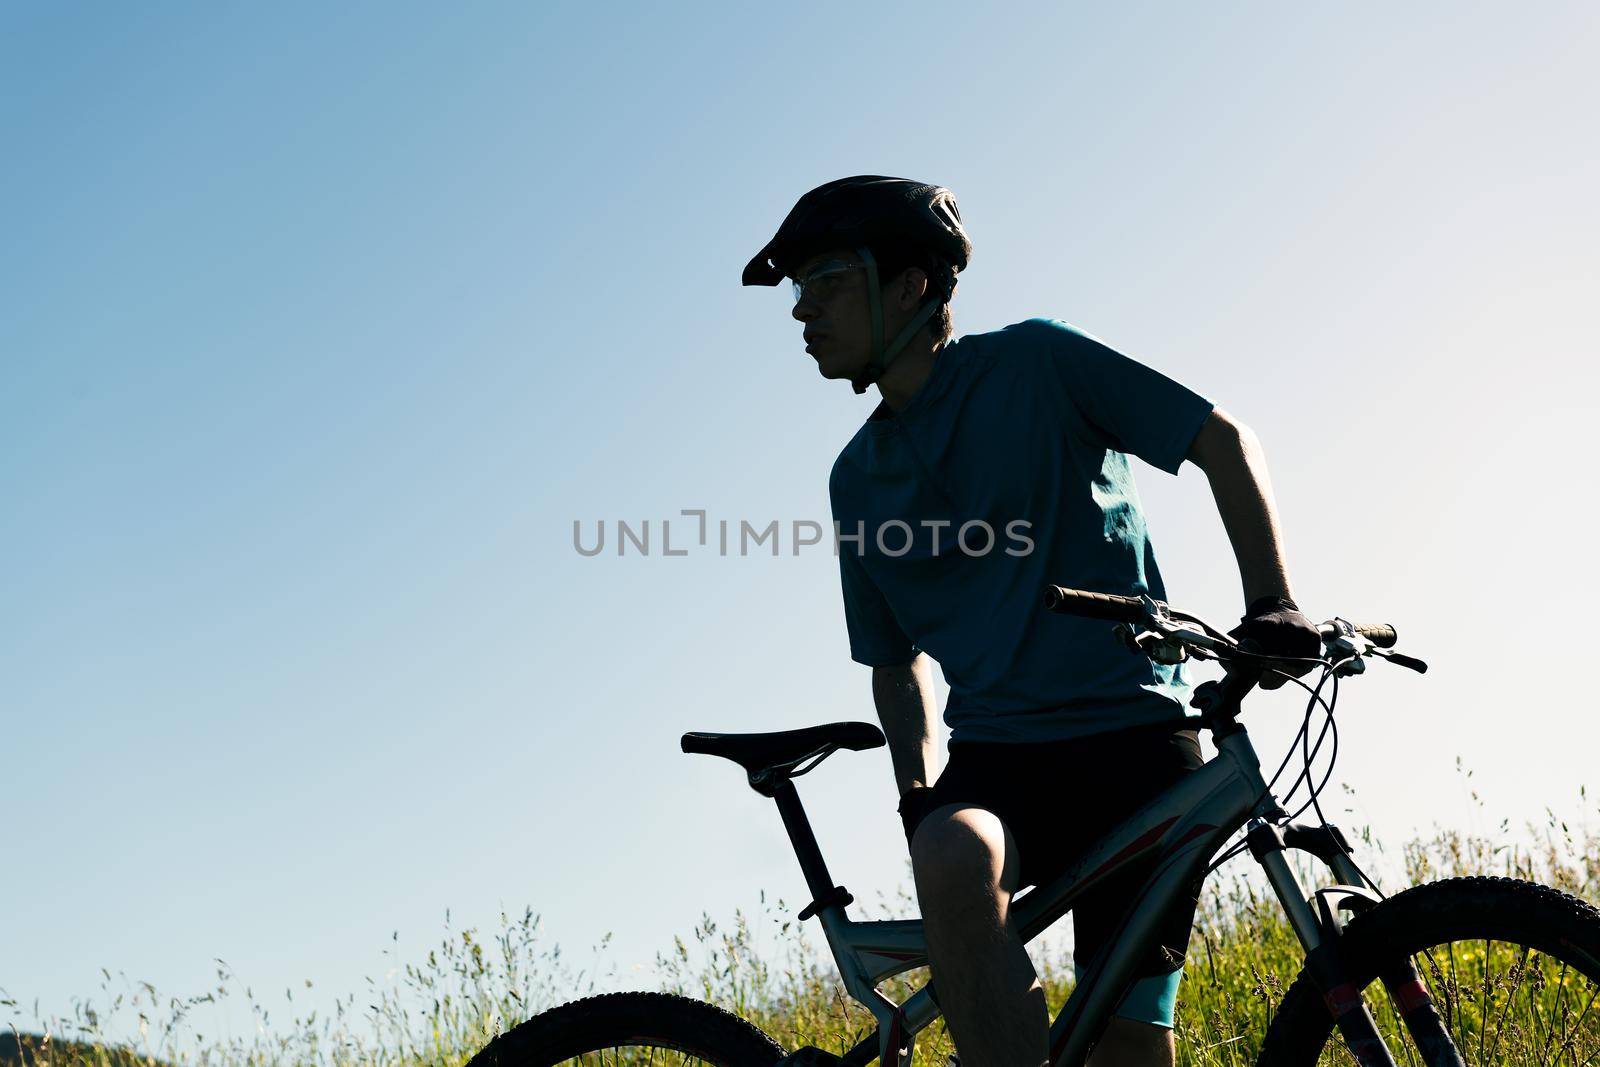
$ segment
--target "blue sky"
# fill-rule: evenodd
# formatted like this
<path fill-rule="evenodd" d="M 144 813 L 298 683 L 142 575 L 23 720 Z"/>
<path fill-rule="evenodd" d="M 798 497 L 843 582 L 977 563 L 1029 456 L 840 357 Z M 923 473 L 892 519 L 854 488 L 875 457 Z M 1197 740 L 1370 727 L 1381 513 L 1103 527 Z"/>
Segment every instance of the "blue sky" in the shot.
<path fill-rule="evenodd" d="M 1300 597 L 1314 615 L 1392 621 L 1432 674 L 1377 670 L 1346 690 L 1341 778 L 1356 790 L 1352 815 L 1397 843 L 1414 829 L 1579 810 L 1599 731 L 1580 638 L 1563 638 L 1560 609 L 1593 600 L 1596 239 L 1593 55 L 1600 33 L 1593 9 L 1570 6 L 1013 5 L 470 5 L 22 5 L 0 12 L 0 94 L 6 238 L 0 245 L 0 714 L 5 730 L 8 877 L 0 880 L 0 988 L 49 1012 L 94 989 L 102 965 L 179 993 L 205 986 L 217 956 L 261 989 L 313 979 L 329 997 L 380 971 L 391 930 L 419 950 L 442 931 L 531 905 L 574 951 L 613 931 L 616 965 L 629 974 L 699 916 L 804 890 L 770 808 L 726 765 L 677 753 L 684 729 L 769 729 L 872 716 L 866 670 L 848 661 L 832 555 L 579 557 L 572 522 L 660 519 L 704 507 L 712 519 L 827 522 L 827 467 L 874 402 L 817 377 L 780 291 L 739 288 L 738 272 L 803 190 L 846 173 L 905 174 L 953 188 L 977 248 L 954 305 L 958 334 L 1043 315 L 1066 319 L 1201 391 L 1255 428 L 1267 447 Z M 836 756 L 803 791 L 837 877 L 858 892 L 898 882 L 905 863 L 886 756 Z M 1200 472 L 1137 471 L 1172 599 L 1219 619 L 1239 610 L 1237 572 Z M 1251 709 L 1264 752 L 1287 739 L 1294 698 L 1275 693 Z M 1458 756 L 1493 810 L 1470 808 Z"/>

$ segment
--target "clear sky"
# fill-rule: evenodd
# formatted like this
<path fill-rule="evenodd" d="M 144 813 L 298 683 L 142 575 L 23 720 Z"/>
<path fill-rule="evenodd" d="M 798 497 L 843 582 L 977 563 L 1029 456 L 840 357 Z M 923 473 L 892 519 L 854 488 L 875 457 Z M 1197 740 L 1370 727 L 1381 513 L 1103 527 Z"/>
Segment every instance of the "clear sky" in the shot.
<path fill-rule="evenodd" d="M 1353 814 L 1396 844 L 1415 828 L 1538 817 L 1547 804 L 1576 820 L 1600 736 L 1585 608 L 1600 596 L 1594 565 L 1599 161 L 1594 123 L 1600 19 L 1592 5 L 566 4 L 17 4 L 0 9 L 0 490 L 0 706 L 5 873 L 0 879 L 0 989 L 51 1012 L 96 988 L 101 965 L 183 994 L 206 986 L 215 956 L 266 991 L 312 978 L 328 997 L 382 971 L 391 931 L 418 953 L 442 931 L 531 905 L 573 952 L 614 931 L 617 966 L 646 962 L 698 917 L 804 891 L 773 811 L 727 763 L 677 753 L 684 729 L 770 729 L 873 716 L 866 669 L 848 661 L 834 557 L 818 548 L 771 556 L 577 554 L 572 522 L 660 520 L 702 507 L 713 521 L 827 521 L 828 466 L 876 400 L 817 377 L 781 291 L 740 288 L 739 271 L 806 188 L 852 172 L 916 176 L 954 189 L 977 249 L 954 304 L 958 334 L 1043 315 L 1068 320 L 1202 392 L 1257 430 L 1271 462 L 1297 590 L 1311 614 L 1393 622 L 1430 675 L 1380 668 L 1345 688 L 1342 781 L 1356 790 Z M 905 860 L 886 755 L 837 755 L 802 788 L 836 877 L 864 897 L 901 879 Z M 1154 540 L 1173 600 L 1222 621 L 1241 609 L 1237 572 L 1201 474 L 1137 468 Z M 1286 691 L 1254 701 L 1249 720 L 1264 752 L 1281 747 L 1299 705 Z M 1488 803 L 1471 810 L 1458 756 Z"/>

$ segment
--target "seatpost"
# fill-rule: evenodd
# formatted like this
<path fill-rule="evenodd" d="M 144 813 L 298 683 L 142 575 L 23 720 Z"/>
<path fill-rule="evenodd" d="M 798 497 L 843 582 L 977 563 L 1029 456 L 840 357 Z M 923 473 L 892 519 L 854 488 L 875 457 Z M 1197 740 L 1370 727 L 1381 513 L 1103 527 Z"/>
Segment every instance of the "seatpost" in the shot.
<path fill-rule="evenodd" d="M 799 915 L 800 920 L 808 919 L 822 908 L 836 904 L 842 906 L 852 903 L 853 897 L 844 888 L 833 883 L 816 839 L 792 781 L 785 779 L 771 794 L 777 805 L 783 822 L 795 852 L 813 900 Z"/>

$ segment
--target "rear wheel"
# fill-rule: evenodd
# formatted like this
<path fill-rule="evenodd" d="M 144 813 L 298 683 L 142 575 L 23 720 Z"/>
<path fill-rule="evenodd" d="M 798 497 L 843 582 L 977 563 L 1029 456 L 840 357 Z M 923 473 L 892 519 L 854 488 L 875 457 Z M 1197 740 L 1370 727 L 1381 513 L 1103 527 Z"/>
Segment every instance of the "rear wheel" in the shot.
<path fill-rule="evenodd" d="M 1573 1067 L 1600 1063 L 1600 911 L 1579 899 L 1544 886 L 1501 878 L 1461 878 L 1418 886 L 1381 903 L 1350 921 L 1340 941 L 1349 979 L 1362 995 L 1395 1062 L 1406 1067 L 1432 1067 L 1408 1031 L 1390 994 L 1378 977 L 1411 959 L 1462 1061 L 1470 1067 Z M 1263 1044 L 1258 1067 L 1352 1066 L 1356 1063 L 1333 1028 L 1333 1019 L 1320 991 L 1304 971 L 1285 996 Z"/>
<path fill-rule="evenodd" d="M 717 1067 L 768 1067 L 783 1057 L 785 1051 L 760 1030 L 732 1014 L 705 1003 L 674 995 L 654 993 L 623 993 L 591 997 L 546 1011 L 497 1037 L 471 1060 L 466 1067 L 631 1067 L 648 1064 L 652 1067 L 691 1067 L 696 1064 Z"/>

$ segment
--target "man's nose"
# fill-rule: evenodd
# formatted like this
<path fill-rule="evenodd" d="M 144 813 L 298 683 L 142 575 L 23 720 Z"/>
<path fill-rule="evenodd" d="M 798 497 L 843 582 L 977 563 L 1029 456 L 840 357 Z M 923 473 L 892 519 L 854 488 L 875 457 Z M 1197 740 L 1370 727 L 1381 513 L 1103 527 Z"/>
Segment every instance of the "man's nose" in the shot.
<path fill-rule="evenodd" d="M 792 317 L 801 322 L 810 322 L 818 317 L 818 308 L 809 298 L 802 296 L 795 304 L 791 312 Z"/>

